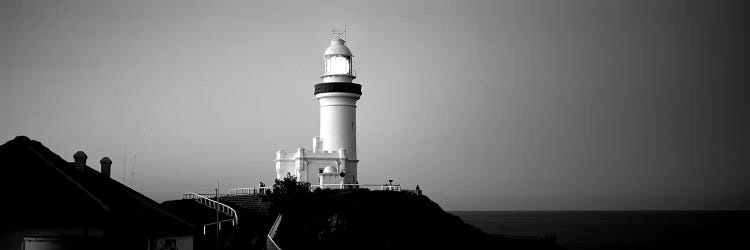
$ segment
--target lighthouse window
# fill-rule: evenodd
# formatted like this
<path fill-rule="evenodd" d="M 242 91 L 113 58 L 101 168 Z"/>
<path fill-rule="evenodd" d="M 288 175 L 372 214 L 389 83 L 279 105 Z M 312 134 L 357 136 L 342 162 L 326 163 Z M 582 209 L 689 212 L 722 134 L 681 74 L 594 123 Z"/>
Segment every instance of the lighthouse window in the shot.
<path fill-rule="evenodd" d="M 330 74 L 349 74 L 351 69 L 350 64 L 348 58 L 340 56 L 333 56 L 329 58 L 328 57 L 326 64 L 327 73 Z"/>

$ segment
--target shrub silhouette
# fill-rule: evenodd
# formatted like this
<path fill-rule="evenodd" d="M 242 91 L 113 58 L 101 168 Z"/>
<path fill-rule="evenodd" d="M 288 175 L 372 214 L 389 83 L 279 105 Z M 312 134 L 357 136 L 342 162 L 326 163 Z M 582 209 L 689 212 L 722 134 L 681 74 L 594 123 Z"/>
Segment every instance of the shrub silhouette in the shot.
<path fill-rule="evenodd" d="M 287 176 L 282 179 L 276 179 L 273 188 L 273 192 L 270 196 L 272 204 L 272 209 L 277 213 L 281 213 L 283 214 L 290 211 L 290 209 L 298 209 L 305 206 L 303 205 L 311 198 L 310 183 L 306 182 L 298 182 L 296 177 L 288 173 Z"/>

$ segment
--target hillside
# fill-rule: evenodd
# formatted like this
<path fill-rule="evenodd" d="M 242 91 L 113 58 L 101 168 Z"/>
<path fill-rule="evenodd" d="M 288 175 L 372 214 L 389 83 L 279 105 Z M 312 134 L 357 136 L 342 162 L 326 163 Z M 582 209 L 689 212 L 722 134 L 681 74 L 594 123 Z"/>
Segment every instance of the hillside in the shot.
<path fill-rule="evenodd" d="M 241 216 L 239 228 L 222 241 L 227 249 L 263 249 L 266 236 L 277 214 L 283 215 L 281 222 L 273 238 L 280 248 L 285 250 L 304 249 L 465 249 L 473 248 L 484 249 L 560 249 L 552 239 L 508 237 L 486 234 L 479 229 L 465 223 L 458 217 L 444 211 L 441 207 L 426 196 L 410 192 L 376 191 L 364 189 L 330 190 L 316 190 L 310 193 L 308 187 L 289 179 L 285 185 L 277 185 L 274 194 L 265 198 L 273 202 L 272 212 L 263 214 L 259 214 L 231 202 L 227 203 L 237 210 Z M 215 220 L 215 213 L 191 200 L 166 201 L 162 205 L 168 210 L 199 226 Z M 210 234 L 198 240 L 199 245 L 206 245 L 214 240 Z"/>
<path fill-rule="evenodd" d="M 534 239 L 512 239 L 494 235 L 489 235 L 474 227 L 465 223 L 459 218 L 442 210 L 439 205 L 432 201 L 426 196 L 403 192 L 361 190 L 317 190 L 308 197 L 291 203 L 289 207 L 281 208 L 283 218 L 274 239 L 282 249 L 449 249 L 466 249 L 470 248 L 495 249 L 557 249 L 554 241 Z"/>

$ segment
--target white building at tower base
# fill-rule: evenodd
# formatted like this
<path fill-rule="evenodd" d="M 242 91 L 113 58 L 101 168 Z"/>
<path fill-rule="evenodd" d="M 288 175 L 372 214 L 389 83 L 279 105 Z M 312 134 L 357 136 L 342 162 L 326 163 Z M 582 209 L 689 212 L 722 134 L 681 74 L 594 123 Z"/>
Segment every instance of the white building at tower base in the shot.
<path fill-rule="evenodd" d="M 288 174 L 295 177 L 300 181 L 321 185 L 338 184 L 357 184 L 357 166 L 358 160 L 352 160 L 347 157 L 347 150 L 342 148 L 335 151 L 324 151 L 320 137 L 313 137 L 313 150 L 307 150 L 304 148 L 299 148 L 294 152 L 286 152 L 282 150 L 277 151 L 276 161 L 276 169 L 277 179 L 281 179 Z"/>

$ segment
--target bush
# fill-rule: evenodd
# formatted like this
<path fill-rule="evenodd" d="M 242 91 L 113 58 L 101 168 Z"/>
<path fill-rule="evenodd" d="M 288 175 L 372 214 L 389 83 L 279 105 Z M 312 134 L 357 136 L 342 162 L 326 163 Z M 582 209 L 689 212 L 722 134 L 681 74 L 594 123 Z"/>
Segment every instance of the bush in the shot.
<path fill-rule="evenodd" d="M 271 195 L 272 209 L 278 213 L 284 213 L 292 209 L 304 207 L 306 202 L 311 198 L 310 183 L 306 182 L 298 182 L 297 178 L 288 173 L 287 176 L 282 179 L 276 179 L 273 188 L 273 192 Z"/>

